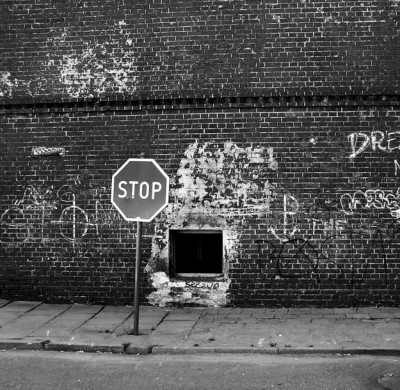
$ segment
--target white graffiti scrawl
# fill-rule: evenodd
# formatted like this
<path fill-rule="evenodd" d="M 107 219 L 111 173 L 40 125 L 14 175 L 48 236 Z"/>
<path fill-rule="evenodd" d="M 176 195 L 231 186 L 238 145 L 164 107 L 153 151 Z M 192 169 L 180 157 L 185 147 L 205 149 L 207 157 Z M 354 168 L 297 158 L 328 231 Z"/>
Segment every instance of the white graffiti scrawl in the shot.
<path fill-rule="evenodd" d="M 340 201 L 342 209 L 346 215 L 353 215 L 355 210 L 364 208 L 369 209 L 388 209 L 392 217 L 398 219 L 400 218 L 400 187 L 395 193 L 390 191 L 384 191 L 380 189 L 371 189 L 364 191 L 357 191 L 351 194 L 347 193 L 342 195 Z"/>
<path fill-rule="evenodd" d="M 364 152 L 369 146 L 373 151 L 390 152 L 400 149 L 400 131 L 390 132 L 386 135 L 381 131 L 372 131 L 369 135 L 361 132 L 355 133 L 350 134 L 348 138 L 350 142 L 352 151 L 349 158 L 354 158 L 358 155 Z"/>

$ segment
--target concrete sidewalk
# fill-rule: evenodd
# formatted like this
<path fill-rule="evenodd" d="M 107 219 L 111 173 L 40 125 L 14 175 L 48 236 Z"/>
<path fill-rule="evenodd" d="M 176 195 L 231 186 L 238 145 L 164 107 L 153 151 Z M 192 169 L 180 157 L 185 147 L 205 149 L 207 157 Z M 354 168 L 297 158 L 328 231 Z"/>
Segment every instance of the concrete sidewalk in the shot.
<path fill-rule="evenodd" d="M 372 307 L 355 309 L 349 308 L 316 309 L 312 308 L 274 309 L 230 308 L 163 308 L 144 306 L 140 308 L 139 336 L 132 336 L 133 320 L 133 307 L 71 304 L 49 304 L 38 302 L 0 300 L 0 349 L 26 349 L 68 351 L 103 352 L 134 354 L 251 353 L 276 354 L 299 354 L 322 353 L 355 354 L 381 354 L 400 355 L 400 308 L 376 308 Z"/>

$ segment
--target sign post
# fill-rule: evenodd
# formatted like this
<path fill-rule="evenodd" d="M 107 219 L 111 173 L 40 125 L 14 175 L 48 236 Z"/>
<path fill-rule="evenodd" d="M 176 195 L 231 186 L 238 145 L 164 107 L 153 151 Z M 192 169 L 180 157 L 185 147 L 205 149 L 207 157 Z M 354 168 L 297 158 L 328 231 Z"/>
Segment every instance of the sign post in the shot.
<path fill-rule="evenodd" d="M 141 260 L 140 256 L 141 240 L 141 234 L 142 222 L 138 221 L 137 222 L 136 250 L 135 273 L 135 282 L 134 305 L 134 318 L 133 335 L 139 335 L 139 316 L 140 294 L 140 270 Z"/>
<path fill-rule="evenodd" d="M 133 334 L 138 336 L 139 332 L 140 275 L 140 264 L 141 260 L 140 255 L 141 238 L 142 222 L 150 222 L 165 208 L 168 203 L 169 189 L 169 178 L 155 160 L 151 159 L 140 159 L 130 158 L 113 174 L 112 180 L 111 201 L 114 206 L 126 221 L 136 221 L 137 225 L 136 246 L 135 277 L 134 318 L 134 323 Z"/>

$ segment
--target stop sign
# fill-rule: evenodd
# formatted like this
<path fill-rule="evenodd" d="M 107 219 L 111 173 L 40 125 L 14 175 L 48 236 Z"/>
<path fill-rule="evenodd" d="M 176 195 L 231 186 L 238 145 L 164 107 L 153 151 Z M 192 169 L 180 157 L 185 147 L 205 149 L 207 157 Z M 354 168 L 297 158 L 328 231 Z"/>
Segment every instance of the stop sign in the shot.
<path fill-rule="evenodd" d="M 125 220 L 129 221 L 150 222 L 168 204 L 169 188 L 169 178 L 159 165 L 152 159 L 137 159 L 131 158 L 126 161 L 114 174 L 112 178 L 112 186 L 111 199 L 112 203 L 124 218 Z"/>

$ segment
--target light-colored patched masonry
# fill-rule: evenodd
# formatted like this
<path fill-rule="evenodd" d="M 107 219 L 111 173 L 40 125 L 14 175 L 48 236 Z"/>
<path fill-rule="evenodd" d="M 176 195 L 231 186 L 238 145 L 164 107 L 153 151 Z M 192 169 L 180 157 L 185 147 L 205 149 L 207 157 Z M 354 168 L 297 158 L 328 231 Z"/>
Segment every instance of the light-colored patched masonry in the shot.
<path fill-rule="evenodd" d="M 211 142 L 200 142 L 196 140 L 186 148 L 170 193 L 172 199 L 155 225 L 152 246 L 152 256 L 146 268 L 155 291 L 147 297 L 150 304 L 162 306 L 173 304 L 193 304 L 205 306 L 222 306 L 229 303 L 228 291 L 230 286 L 229 267 L 239 257 L 238 246 L 240 239 L 240 225 L 250 216 L 267 213 L 274 194 L 274 186 L 268 181 L 268 172 L 277 171 L 278 165 L 272 148 L 256 145 L 241 147 L 230 141 L 219 144 Z M 183 280 L 168 276 L 170 253 L 170 230 L 190 230 L 217 230 L 223 232 L 223 275 L 210 280 Z"/>

